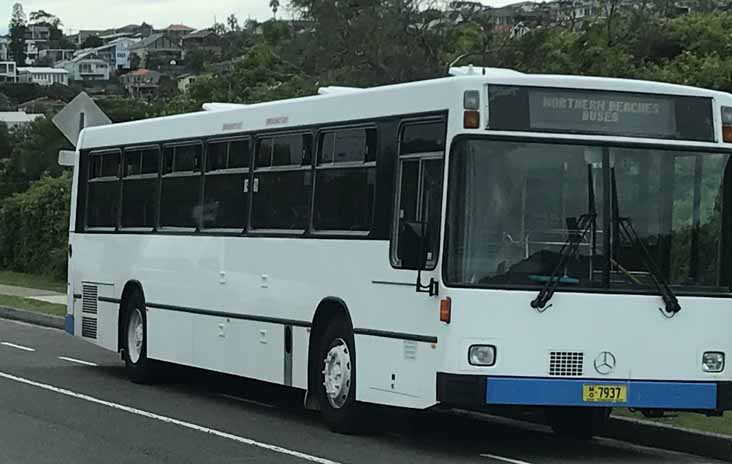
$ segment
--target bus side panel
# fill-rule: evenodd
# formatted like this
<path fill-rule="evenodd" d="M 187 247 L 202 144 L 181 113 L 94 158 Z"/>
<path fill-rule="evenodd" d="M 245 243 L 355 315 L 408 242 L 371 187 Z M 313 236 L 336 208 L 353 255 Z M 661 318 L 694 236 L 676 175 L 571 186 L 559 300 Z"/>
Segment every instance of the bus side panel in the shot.
<path fill-rule="evenodd" d="M 293 327 L 292 332 L 292 386 L 299 388 L 306 389 L 308 385 L 308 354 L 310 339 L 310 328 L 300 327 Z"/>
<path fill-rule="evenodd" d="M 429 343 L 378 337 L 367 335 L 356 335 L 357 375 L 357 399 L 364 402 L 422 409 L 434 405 L 436 396 L 436 376 L 434 367 L 437 363 L 437 347 Z"/>
<path fill-rule="evenodd" d="M 156 309 L 147 309 L 147 342 L 148 358 L 186 365 L 193 365 L 193 315 L 180 312 L 167 311 Z"/>
<path fill-rule="evenodd" d="M 98 327 L 97 338 L 97 344 L 105 349 L 113 351 L 117 351 L 118 347 L 118 328 L 119 304 L 117 303 L 98 301 L 97 323 Z M 106 286 L 99 286 L 100 296 L 104 296 L 113 297 L 114 290 L 114 286 Z M 102 295 L 108 291 L 110 295 Z"/>
<path fill-rule="evenodd" d="M 284 383 L 284 331 L 282 325 L 262 322 L 203 315 L 193 315 L 193 366 L 275 383 Z"/>

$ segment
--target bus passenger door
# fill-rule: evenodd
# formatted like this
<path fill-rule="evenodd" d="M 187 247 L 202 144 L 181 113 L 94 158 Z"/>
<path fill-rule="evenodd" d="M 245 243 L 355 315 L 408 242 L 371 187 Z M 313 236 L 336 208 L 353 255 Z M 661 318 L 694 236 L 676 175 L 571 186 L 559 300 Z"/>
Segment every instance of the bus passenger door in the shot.
<path fill-rule="evenodd" d="M 403 407 L 425 408 L 434 404 L 436 396 L 435 367 L 438 363 L 439 352 L 436 344 L 418 338 L 436 336 L 439 320 L 435 311 L 438 306 L 436 297 L 416 292 L 418 272 L 414 270 L 415 256 L 427 259 L 421 277 L 423 284 L 428 284 L 435 274 L 439 253 L 439 239 L 444 167 L 445 124 L 442 118 L 404 122 L 399 133 L 399 153 L 395 179 L 395 193 L 390 252 L 391 267 L 397 270 L 389 272 L 390 278 L 378 283 L 379 291 L 374 293 L 380 303 L 372 305 L 384 313 L 369 313 L 377 328 L 397 334 L 394 338 L 374 337 L 356 337 L 356 351 L 362 348 L 358 355 L 359 373 L 364 373 L 366 388 L 358 388 L 360 401 L 390 404 Z M 420 243 L 420 237 L 415 234 L 413 225 L 426 235 L 427 240 Z"/>

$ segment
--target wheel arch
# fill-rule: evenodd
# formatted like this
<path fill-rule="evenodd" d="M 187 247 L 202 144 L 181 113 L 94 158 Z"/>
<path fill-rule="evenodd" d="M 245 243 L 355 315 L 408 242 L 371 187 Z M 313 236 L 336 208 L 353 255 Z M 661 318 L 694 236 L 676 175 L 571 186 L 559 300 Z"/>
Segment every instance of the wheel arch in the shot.
<path fill-rule="evenodd" d="M 353 331 L 353 324 L 349 309 L 344 300 L 338 297 L 330 296 L 322 299 L 318 305 L 314 314 L 311 327 L 308 348 L 308 374 L 307 379 L 308 393 L 306 401 L 306 405 L 313 409 L 317 409 L 319 405 L 311 403 L 313 400 L 317 402 L 316 397 L 313 393 L 316 387 L 315 382 L 319 377 L 317 372 L 318 366 L 314 361 L 317 357 L 318 343 L 323 336 L 330 322 L 338 317 L 344 317 Z M 354 357 L 356 356 L 354 346 Z"/>
<path fill-rule="evenodd" d="M 137 280 L 128 280 L 123 289 L 122 295 L 120 299 L 120 305 L 118 313 L 118 352 L 121 352 L 123 345 L 122 341 L 123 337 L 124 323 L 126 314 L 126 310 L 125 310 L 127 302 L 131 295 L 138 291 L 142 296 L 145 301 L 145 296 L 142 284 Z"/>

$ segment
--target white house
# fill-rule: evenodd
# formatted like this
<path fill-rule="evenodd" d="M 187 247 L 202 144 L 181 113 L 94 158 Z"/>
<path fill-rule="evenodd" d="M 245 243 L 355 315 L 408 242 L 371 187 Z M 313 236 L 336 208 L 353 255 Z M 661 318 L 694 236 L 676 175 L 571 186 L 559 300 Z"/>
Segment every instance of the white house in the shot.
<path fill-rule="evenodd" d="M 8 61 L 9 57 L 9 50 L 10 42 L 9 38 L 0 36 L 0 61 Z"/>
<path fill-rule="evenodd" d="M 45 117 L 41 114 L 28 114 L 19 110 L 18 112 L 0 112 L 0 122 L 4 123 L 7 126 L 8 130 L 12 130 L 24 127 L 30 124 L 37 119 Z"/>
<path fill-rule="evenodd" d="M 68 74 L 71 80 L 110 80 L 110 66 L 104 59 L 97 58 L 95 53 L 89 53 L 89 54 L 78 56 L 72 60 L 57 64 L 58 68 L 63 68 Z"/>
<path fill-rule="evenodd" d="M 121 70 L 130 69 L 131 65 L 131 59 L 130 47 L 139 40 L 126 37 L 122 37 L 111 41 L 104 45 L 94 49 L 98 56 L 98 58 L 105 60 L 110 65 L 113 70 Z"/>
<path fill-rule="evenodd" d="M 11 61 L 0 61 L 0 82 L 16 82 L 17 78 L 16 63 Z"/>
<path fill-rule="evenodd" d="M 41 67 L 17 67 L 18 82 L 25 82 L 36 83 L 40 85 L 47 86 L 55 84 L 68 85 L 69 76 L 69 72 L 64 69 Z"/>

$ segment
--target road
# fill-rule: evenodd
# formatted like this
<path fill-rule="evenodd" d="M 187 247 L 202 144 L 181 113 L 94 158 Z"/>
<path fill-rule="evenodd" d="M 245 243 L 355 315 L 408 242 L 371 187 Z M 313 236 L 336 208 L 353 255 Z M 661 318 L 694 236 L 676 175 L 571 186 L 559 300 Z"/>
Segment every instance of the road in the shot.
<path fill-rule="evenodd" d="M 336 435 L 325 428 L 316 413 L 303 410 L 299 394 L 256 382 L 185 368 L 167 368 L 165 379 L 156 385 L 138 385 L 127 382 L 120 357 L 58 331 L 0 319 L 0 463 L 177 463 L 310 463 L 331 464 L 391 462 L 398 463 L 502 463 L 527 464 L 574 463 L 695 463 L 716 461 L 604 439 L 583 443 L 560 441 L 542 426 L 503 419 L 478 419 L 471 416 L 441 413 L 418 415 L 393 410 L 379 411 L 381 430 L 358 436 Z"/>

